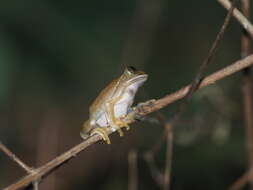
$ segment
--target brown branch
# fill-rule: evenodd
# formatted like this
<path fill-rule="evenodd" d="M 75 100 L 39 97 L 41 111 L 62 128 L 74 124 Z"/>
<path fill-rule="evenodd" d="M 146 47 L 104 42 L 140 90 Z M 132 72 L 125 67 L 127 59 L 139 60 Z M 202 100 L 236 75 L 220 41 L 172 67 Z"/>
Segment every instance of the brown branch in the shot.
<path fill-rule="evenodd" d="M 241 57 L 243 58 L 249 55 L 250 53 L 250 40 L 248 32 L 244 29 L 242 30 L 241 47 Z M 249 0 L 241 0 L 242 10 L 243 15 L 244 15 L 248 20 L 250 16 L 250 12 L 249 8 L 250 8 Z"/>
<path fill-rule="evenodd" d="M 158 139 L 158 140 L 155 144 L 151 150 L 146 153 L 151 159 L 146 159 L 148 165 L 152 175 L 153 179 L 165 190 L 170 189 L 171 177 L 171 169 L 173 149 L 173 130 L 172 123 L 174 125 L 176 121 L 178 121 L 183 112 L 186 110 L 187 103 L 194 93 L 199 87 L 204 71 L 211 62 L 214 55 L 218 47 L 218 45 L 223 37 L 228 25 L 230 20 L 231 20 L 233 11 L 235 7 L 235 0 L 233 0 L 232 5 L 228 12 L 220 29 L 208 53 L 207 58 L 203 62 L 200 67 L 192 82 L 189 90 L 186 95 L 186 101 L 181 104 L 178 111 L 172 120 L 173 122 L 169 122 L 159 111 L 157 113 L 158 119 L 164 126 L 164 131 L 162 137 Z M 166 147 L 165 170 L 163 176 L 157 167 L 155 167 L 154 160 L 155 153 L 162 145 L 166 137 Z M 161 183 L 160 178 L 161 174 L 163 178 Z"/>
<path fill-rule="evenodd" d="M 25 170 L 28 174 L 32 174 L 34 172 L 33 168 L 32 168 L 28 166 L 20 159 L 13 153 L 3 144 L 0 141 L 0 149 L 12 160 Z M 38 180 L 35 180 L 32 185 L 33 185 L 34 190 L 38 190 Z"/>
<path fill-rule="evenodd" d="M 41 125 L 38 130 L 37 143 L 36 165 L 40 165 L 46 161 L 50 160 L 50 158 L 53 158 L 57 156 L 59 141 L 59 135 L 60 127 L 63 123 L 63 120 L 64 116 L 62 112 L 56 108 L 49 108 L 51 109 L 45 111 L 44 116 L 42 120 Z M 40 184 L 40 188 L 50 190 L 54 189 L 58 189 L 56 185 L 57 178 L 57 174 L 55 173 L 51 175 L 48 178 Z M 50 135 L 47 134 L 50 132 Z M 44 140 L 47 139 L 46 141 Z"/>
<path fill-rule="evenodd" d="M 251 69 L 247 68 L 243 70 L 242 91 L 243 96 L 244 118 L 245 124 L 244 122 L 245 134 L 246 137 L 245 142 L 248 160 L 248 170 L 250 170 L 253 166 L 253 117 L 252 119 L 253 112 L 252 105 L 253 107 L 252 98 L 252 82 L 251 77 L 250 70 Z M 247 31 L 243 30 L 242 32 L 241 47 L 241 56 L 244 57 L 250 54 L 250 39 L 248 34 Z M 242 11 L 245 17 L 249 18 L 250 14 L 249 13 L 249 0 L 241 0 L 242 4 Z M 253 179 L 249 178 L 251 189 L 253 189 Z"/>
<path fill-rule="evenodd" d="M 169 190 L 170 186 L 171 178 L 171 168 L 173 149 L 173 130 L 171 122 L 169 122 L 163 114 L 158 110 L 157 113 L 157 118 L 159 121 L 164 127 L 164 131 L 161 136 L 153 146 L 153 147 L 144 154 L 144 159 L 146 162 L 150 171 L 151 175 L 154 180 L 161 188 L 165 190 Z M 164 144 L 162 143 L 166 140 L 167 147 L 166 145 L 165 169 L 164 173 L 161 172 L 157 166 L 156 166 L 154 157 L 157 152 L 161 147 Z"/>
<path fill-rule="evenodd" d="M 28 175 L 21 179 L 17 182 L 5 188 L 4 190 L 14 190 L 19 189 L 45 176 L 54 170 L 67 161 L 74 157 L 83 150 L 90 146 L 90 145 L 94 144 L 100 140 L 101 140 L 101 136 L 95 135 L 77 145 L 51 161 L 44 165 L 36 169 L 35 169 L 33 173 Z M 187 93 L 190 87 L 190 84 L 177 91 L 158 100 L 152 102 L 148 101 L 138 106 L 136 110 L 128 114 L 132 115 L 138 115 L 143 116 L 160 109 L 184 97 Z M 237 72 L 253 64 L 253 55 L 249 56 L 236 62 L 231 65 L 224 68 L 214 73 L 203 79 L 200 85 L 200 88 L 213 84 L 213 83 Z"/>
<path fill-rule="evenodd" d="M 171 175 L 172 156 L 173 154 L 173 126 L 168 122 L 166 122 L 166 129 L 167 135 L 166 144 L 166 160 L 165 164 L 164 181 L 163 188 L 164 190 L 168 190 L 170 189 Z"/>
<path fill-rule="evenodd" d="M 237 61 L 231 65 L 224 68 L 210 75 L 203 79 L 200 85 L 200 88 L 210 85 L 216 82 L 217 81 L 222 79 L 241 70 L 252 65 L 253 57 L 253 55 L 251 55 L 247 57 L 238 61 Z M 183 98 L 187 93 L 191 85 L 187 85 L 179 90 L 160 99 L 150 104 L 149 105 L 148 101 L 146 105 L 144 104 L 136 109 L 137 114 L 143 116 L 155 111 L 156 111 L 178 100 Z"/>
<path fill-rule="evenodd" d="M 237 19 L 237 20 L 250 35 L 252 39 L 253 37 L 253 26 L 243 14 L 237 9 L 236 8 L 233 12 L 234 17 Z M 231 5 L 230 1 L 228 0 L 217 0 L 222 6 L 228 10 L 230 9 Z"/>
<path fill-rule="evenodd" d="M 242 89 L 243 97 L 244 114 L 245 128 L 245 134 L 246 138 L 245 140 L 246 150 L 248 158 L 248 165 L 249 169 L 253 167 L 253 121 L 252 114 L 253 116 L 252 103 L 252 84 L 251 77 L 247 75 L 245 75 L 244 74 L 242 83 L 243 83 Z M 253 186 L 252 179 L 250 179 L 251 181 L 252 186 Z"/>
<path fill-rule="evenodd" d="M 158 168 L 155 163 L 154 156 L 155 155 L 150 152 L 146 152 L 143 157 L 147 164 L 150 171 L 151 176 L 158 186 L 162 188 L 164 183 L 164 177 L 162 173 Z"/>
<path fill-rule="evenodd" d="M 250 170 L 249 171 L 245 173 L 231 185 L 228 189 L 229 190 L 237 190 L 243 188 L 249 180 L 251 177 L 252 179 L 253 174 L 253 170 L 252 169 Z"/>
<path fill-rule="evenodd" d="M 13 184 L 5 188 L 4 190 L 12 190 L 19 189 L 28 185 L 34 181 L 43 177 L 51 172 L 67 161 L 74 157 L 83 150 L 87 148 L 89 146 L 93 144 L 94 144 L 100 140 L 101 140 L 101 137 L 97 135 L 95 135 L 90 138 L 77 145 L 64 153 L 57 157 L 51 161 L 40 167 L 34 170 L 33 174 L 28 175 L 23 178 L 16 183 Z"/>
<path fill-rule="evenodd" d="M 13 153 L 3 144 L 2 143 L 1 141 L 0 144 L 0 148 L 7 156 L 21 167 L 28 173 L 32 173 L 33 169 L 28 166 L 22 161 Z"/>
<path fill-rule="evenodd" d="M 202 76 L 204 71 L 211 62 L 214 55 L 218 47 L 218 45 L 221 41 L 221 39 L 222 39 L 233 14 L 233 12 L 235 8 L 235 0 L 232 1 L 232 6 L 230 6 L 229 10 L 220 29 L 218 34 L 217 34 L 216 38 L 213 43 L 210 49 L 206 58 L 201 65 L 198 72 L 197 72 L 196 76 L 195 76 L 190 89 L 187 95 L 187 100 L 188 100 L 192 97 L 193 93 L 197 90 L 201 81 Z"/>
<path fill-rule="evenodd" d="M 252 105 L 253 107 L 252 98 L 252 82 L 249 68 L 245 68 L 243 71 L 242 90 L 243 97 L 244 117 L 245 125 L 244 123 L 245 131 L 245 137 L 246 137 L 245 141 L 246 149 L 248 160 L 248 170 L 251 171 L 253 167 L 253 117 L 252 119 L 253 112 Z M 243 187 L 246 183 L 250 182 L 251 190 L 253 187 L 252 173 L 251 172 L 247 172 L 244 174 L 231 185 L 230 189 L 239 189 Z M 245 28 L 242 32 L 241 45 L 241 56 L 244 57 L 250 54 L 250 39 L 248 34 Z M 241 0 L 242 6 L 242 11 L 245 17 L 249 19 L 249 0 Z"/>

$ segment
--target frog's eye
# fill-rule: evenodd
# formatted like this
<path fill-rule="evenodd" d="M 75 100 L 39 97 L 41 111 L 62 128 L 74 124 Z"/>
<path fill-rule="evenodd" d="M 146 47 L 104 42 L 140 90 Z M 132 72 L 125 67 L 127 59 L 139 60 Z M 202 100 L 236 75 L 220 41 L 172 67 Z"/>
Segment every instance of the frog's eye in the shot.
<path fill-rule="evenodd" d="M 132 66 L 128 66 L 126 69 L 126 73 L 129 75 L 130 75 L 136 72 L 138 70 L 136 68 Z"/>

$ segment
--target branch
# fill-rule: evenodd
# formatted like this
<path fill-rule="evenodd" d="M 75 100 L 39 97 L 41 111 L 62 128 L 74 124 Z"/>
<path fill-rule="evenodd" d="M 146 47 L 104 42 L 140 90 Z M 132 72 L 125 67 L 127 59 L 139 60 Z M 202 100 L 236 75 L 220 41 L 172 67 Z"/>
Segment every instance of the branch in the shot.
<path fill-rule="evenodd" d="M 199 87 L 199 88 L 203 88 L 204 87 L 212 84 L 219 80 L 220 80 L 241 70 L 252 65 L 253 58 L 253 54 L 232 64 L 210 75 L 203 79 Z M 187 93 L 191 85 L 187 85 L 179 90 L 162 98 L 157 100 L 150 105 L 148 104 L 140 107 L 136 110 L 136 114 L 140 114 L 142 116 L 146 115 L 152 112 L 154 112 L 178 100 L 183 98 Z"/>
<path fill-rule="evenodd" d="M 235 0 L 233 0 L 228 12 L 225 18 L 224 22 L 221 27 L 218 34 L 217 34 L 216 38 L 213 43 L 210 49 L 206 58 L 203 62 L 199 69 L 199 70 L 195 76 L 188 94 L 186 96 L 188 100 L 192 97 L 193 93 L 197 90 L 199 85 L 201 81 L 202 76 L 204 71 L 211 62 L 213 58 L 218 47 L 218 45 L 221 41 L 223 37 L 229 23 L 233 14 L 233 12 L 235 8 Z"/>
<path fill-rule="evenodd" d="M 227 189 L 229 190 L 235 190 L 242 189 L 253 175 L 253 171 L 251 168 L 250 170 L 246 172 L 238 179 Z"/>
<path fill-rule="evenodd" d="M 12 160 L 25 170 L 28 174 L 32 174 L 34 172 L 33 168 L 32 168 L 27 165 L 21 160 L 13 153 L 3 144 L 0 141 L 0 149 Z M 34 190 L 38 190 L 38 182 L 39 184 L 38 180 L 34 180 L 32 185 L 33 185 Z"/>
<path fill-rule="evenodd" d="M 166 156 L 164 176 L 163 185 L 163 189 L 166 190 L 170 190 L 171 182 L 171 168 L 172 164 L 173 150 L 173 127 L 168 121 L 166 124 L 167 139 L 166 140 Z"/>
<path fill-rule="evenodd" d="M 253 184 L 252 178 L 253 158 L 253 121 L 252 117 L 253 113 L 252 105 L 253 107 L 252 98 L 252 82 L 251 78 L 250 69 L 246 67 L 243 71 L 242 90 L 243 100 L 244 114 L 244 118 L 245 138 L 246 136 L 245 142 L 248 161 L 248 170 L 250 170 L 246 172 L 231 185 L 230 189 L 232 190 L 239 189 L 246 185 L 246 183 L 250 182 L 250 186 L 252 190 Z M 249 55 L 250 49 L 250 39 L 248 34 L 245 28 L 242 32 L 241 45 L 241 56 L 244 57 L 248 55 Z M 250 15 L 249 8 L 250 7 L 249 0 L 241 0 L 242 7 L 242 11 L 245 17 L 249 18 Z"/>
<path fill-rule="evenodd" d="M 248 167 L 250 170 L 253 166 L 253 121 L 252 114 L 253 116 L 252 88 L 252 83 L 250 70 L 251 69 L 247 68 L 243 70 L 242 91 L 243 96 L 244 116 L 245 137 L 246 137 L 245 141 L 246 149 L 248 160 Z M 241 56 L 244 57 L 250 54 L 250 39 L 248 33 L 244 30 L 242 31 L 241 46 Z M 241 0 L 242 7 L 242 11 L 245 17 L 249 19 L 250 13 L 250 4 L 249 0 Z M 253 189 L 253 180 L 252 178 L 250 179 L 249 177 L 249 181 L 251 189 Z"/>
<path fill-rule="evenodd" d="M 233 14 L 234 16 L 237 20 L 250 35 L 252 39 L 253 37 L 253 26 L 248 20 L 238 9 L 234 9 Z M 222 6 L 228 10 L 230 9 L 231 5 L 230 1 L 228 0 L 217 0 Z"/>
<path fill-rule="evenodd" d="M 21 167 L 28 173 L 32 173 L 33 169 L 28 166 L 23 162 L 13 153 L 3 144 L 0 142 L 0 148 L 7 156 Z"/>
<path fill-rule="evenodd" d="M 71 159 L 86 148 L 102 139 L 99 135 L 95 135 L 77 145 L 51 161 L 40 167 L 34 170 L 33 173 L 26 176 L 21 179 L 17 182 L 5 188 L 4 190 L 14 190 L 22 188 L 43 177 L 44 177 L 67 161 Z M 133 111 L 128 114 L 130 114 L 143 116 L 156 111 L 184 97 L 188 92 L 190 85 L 188 85 L 177 91 L 173 93 L 162 98 L 152 102 L 148 101 L 140 105 Z M 253 64 L 253 55 L 249 56 L 236 62 L 231 65 L 224 68 L 214 73 L 203 79 L 199 87 L 200 88 L 213 84 L 213 83 L 237 72 Z"/>

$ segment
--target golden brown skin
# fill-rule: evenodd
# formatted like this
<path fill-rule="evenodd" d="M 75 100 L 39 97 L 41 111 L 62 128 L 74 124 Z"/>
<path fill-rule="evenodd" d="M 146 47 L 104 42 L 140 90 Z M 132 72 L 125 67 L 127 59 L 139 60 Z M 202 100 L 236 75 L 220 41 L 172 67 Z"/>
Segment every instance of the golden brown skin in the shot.
<path fill-rule="evenodd" d="M 85 139 L 94 134 L 99 134 L 110 145 L 110 140 L 107 134 L 108 134 L 109 130 L 117 130 L 122 137 L 123 133 L 120 127 L 125 127 L 129 130 L 129 127 L 127 123 L 123 121 L 127 114 L 128 110 L 132 104 L 137 90 L 147 79 L 148 75 L 141 71 L 139 71 L 132 67 L 127 67 L 124 72 L 119 78 L 115 79 L 101 91 L 101 92 L 91 105 L 89 111 L 89 119 L 84 123 L 80 134 L 83 139 Z"/>

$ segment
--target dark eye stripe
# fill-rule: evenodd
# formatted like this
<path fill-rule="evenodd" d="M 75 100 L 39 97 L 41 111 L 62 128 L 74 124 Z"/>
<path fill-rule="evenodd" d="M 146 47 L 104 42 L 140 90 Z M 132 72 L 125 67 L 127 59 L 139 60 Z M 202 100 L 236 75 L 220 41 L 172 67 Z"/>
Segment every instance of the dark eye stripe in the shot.
<path fill-rule="evenodd" d="M 127 68 L 130 72 L 134 72 L 138 70 L 136 68 L 132 66 L 128 66 Z"/>

